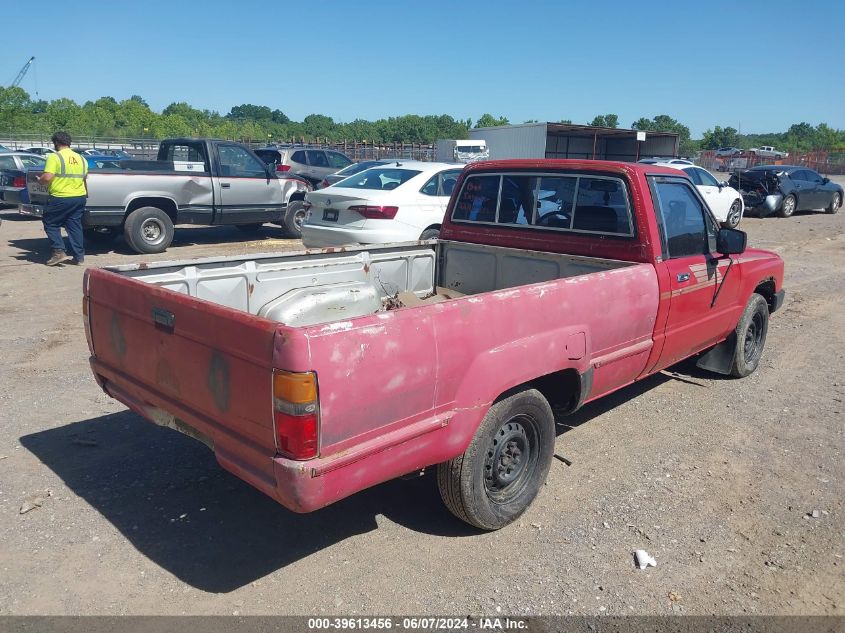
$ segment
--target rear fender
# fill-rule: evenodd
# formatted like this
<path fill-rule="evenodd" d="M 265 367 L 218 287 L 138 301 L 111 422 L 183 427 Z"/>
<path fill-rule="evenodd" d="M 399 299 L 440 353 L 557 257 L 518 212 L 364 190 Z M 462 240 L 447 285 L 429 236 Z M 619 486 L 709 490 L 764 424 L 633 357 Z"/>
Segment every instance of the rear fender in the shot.
<path fill-rule="evenodd" d="M 481 414 L 473 417 L 479 423 L 489 407 L 499 396 L 519 386 L 528 384 L 537 379 L 564 370 L 573 369 L 581 376 L 588 374 L 590 367 L 590 334 L 587 325 L 572 325 L 508 342 L 502 346 L 488 350 L 477 356 L 465 373 L 456 394 L 456 411 L 475 411 Z M 474 427 L 463 432 L 464 451 L 475 432 Z M 578 400 L 583 401 L 582 394 L 578 394 Z M 582 385 L 591 382 L 582 380 Z"/>

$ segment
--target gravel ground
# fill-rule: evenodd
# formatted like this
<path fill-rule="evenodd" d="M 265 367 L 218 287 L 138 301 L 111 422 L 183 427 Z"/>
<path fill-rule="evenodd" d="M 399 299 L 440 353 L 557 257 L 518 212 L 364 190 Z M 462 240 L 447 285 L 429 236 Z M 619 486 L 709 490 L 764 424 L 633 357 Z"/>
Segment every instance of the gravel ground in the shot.
<path fill-rule="evenodd" d="M 74 267 L 45 268 L 46 242 L 39 223 L 0 210 L 0 311 L 4 324 L 0 338 L 0 614 L 584 614 L 845 614 L 843 514 L 845 377 L 845 215 L 800 214 L 790 219 L 744 219 L 751 245 L 777 250 L 786 260 L 787 303 L 772 320 L 764 359 L 755 375 L 741 381 L 713 377 L 686 363 L 588 406 L 560 423 L 557 452 L 573 461 L 571 467 L 555 460 L 545 488 L 521 521 L 496 533 L 477 533 L 456 520 L 442 506 L 432 476 L 389 482 L 310 515 L 295 515 L 220 469 L 206 447 L 173 431 L 152 426 L 103 394 L 91 378 L 80 311 L 82 269 Z M 250 242 L 232 228 L 184 228 L 168 253 L 146 259 L 169 259 L 293 249 L 299 245 L 268 228 Z M 118 241 L 112 250 L 91 248 L 86 264 L 94 266 L 141 260 Z M 641 547 L 657 558 L 656 568 L 635 569 L 631 553 Z"/>

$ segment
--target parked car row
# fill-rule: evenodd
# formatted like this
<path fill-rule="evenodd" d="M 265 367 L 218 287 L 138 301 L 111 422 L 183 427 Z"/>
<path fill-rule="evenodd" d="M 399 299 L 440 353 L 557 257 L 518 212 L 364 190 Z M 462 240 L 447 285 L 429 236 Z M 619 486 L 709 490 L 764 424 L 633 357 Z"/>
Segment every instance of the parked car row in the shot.
<path fill-rule="evenodd" d="M 799 166 L 768 165 L 735 172 L 730 177 L 729 184 L 741 193 L 746 207 L 755 209 L 756 213 L 761 217 L 777 213 L 780 217 L 791 217 L 796 211 L 805 210 L 823 209 L 828 213 L 837 213 L 841 207 L 843 199 L 843 187 L 820 175 L 814 170 Z"/>

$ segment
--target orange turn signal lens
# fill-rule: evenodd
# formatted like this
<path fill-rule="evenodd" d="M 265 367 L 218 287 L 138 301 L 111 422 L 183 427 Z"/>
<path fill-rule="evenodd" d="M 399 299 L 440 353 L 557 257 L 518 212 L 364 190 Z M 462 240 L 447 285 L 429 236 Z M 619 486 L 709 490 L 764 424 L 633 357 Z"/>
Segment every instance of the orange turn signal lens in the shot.
<path fill-rule="evenodd" d="M 274 370 L 273 391 L 275 398 L 289 403 L 298 404 L 316 402 L 317 396 L 316 375 L 312 372 L 297 373 L 280 370 Z"/>

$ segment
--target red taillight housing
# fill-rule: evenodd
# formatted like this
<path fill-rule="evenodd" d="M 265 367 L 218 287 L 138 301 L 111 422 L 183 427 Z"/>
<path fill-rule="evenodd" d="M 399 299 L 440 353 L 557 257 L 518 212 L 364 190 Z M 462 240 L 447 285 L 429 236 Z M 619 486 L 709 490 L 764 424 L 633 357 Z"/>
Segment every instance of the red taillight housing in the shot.
<path fill-rule="evenodd" d="M 277 172 L 287 172 L 291 169 L 290 165 L 278 164 L 277 164 L 275 168 L 276 173 Z"/>
<path fill-rule="evenodd" d="M 398 212 L 399 208 L 395 206 L 380 206 L 359 205 L 355 206 L 350 206 L 349 209 L 358 213 L 368 219 L 394 219 Z"/>
<path fill-rule="evenodd" d="M 273 397 L 274 431 L 277 451 L 284 456 L 296 460 L 305 460 L 315 458 L 318 453 L 319 423 L 319 411 L 317 393 L 317 381 L 315 372 L 291 372 L 280 370 L 274 370 L 273 379 Z"/>
<path fill-rule="evenodd" d="M 12 187 L 18 188 L 22 188 L 26 187 L 26 176 L 18 176 L 13 178 Z"/>

